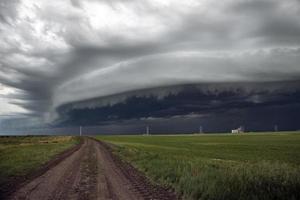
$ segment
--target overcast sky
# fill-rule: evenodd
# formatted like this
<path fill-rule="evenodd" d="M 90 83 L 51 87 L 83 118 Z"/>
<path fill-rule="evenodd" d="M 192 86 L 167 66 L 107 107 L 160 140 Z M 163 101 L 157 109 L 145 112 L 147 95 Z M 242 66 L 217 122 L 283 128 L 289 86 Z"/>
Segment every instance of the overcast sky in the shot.
<path fill-rule="evenodd" d="M 96 115 L 102 115 L 104 107 L 122 104 L 128 105 L 127 109 L 136 109 L 133 104 L 128 103 L 128 98 L 139 97 L 139 102 L 149 101 L 149 95 L 156 100 L 175 107 L 190 104 L 182 94 L 186 89 L 183 85 L 197 85 L 196 89 L 188 89 L 189 94 L 202 93 L 193 100 L 203 103 L 220 102 L 224 110 L 230 112 L 237 109 L 243 109 L 244 103 L 250 101 L 255 104 L 264 103 L 264 109 L 268 108 L 268 102 L 273 106 L 278 100 L 288 96 L 288 100 L 284 100 L 284 106 L 297 107 L 300 76 L 300 0 L 225 0 L 221 1 L 203 0 L 190 0 L 182 1 L 160 0 L 131 1 L 117 0 L 64 0 L 58 1 L 36 0 L 0 0 L 0 116 L 2 120 L 21 118 L 29 124 L 40 123 L 49 124 L 69 118 L 68 113 L 77 109 L 98 109 Z M 210 110 L 206 110 L 197 103 L 192 110 L 183 108 L 182 112 L 165 112 L 144 104 L 149 107 L 143 114 L 123 115 L 125 107 L 120 110 L 114 108 L 114 121 L 121 118 L 124 120 L 167 119 L 177 116 L 206 116 L 216 112 L 214 103 Z M 176 103 L 165 100 L 170 95 L 183 100 Z M 107 121 L 110 115 L 106 113 L 95 121 Z M 234 100 L 222 98 L 226 92 L 230 92 Z M 76 125 L 77 120 L 69 120 Z M 233 100 L 236 104 L 228 106 Z M 154 110 L 160 113 L 155 115 Z"/>

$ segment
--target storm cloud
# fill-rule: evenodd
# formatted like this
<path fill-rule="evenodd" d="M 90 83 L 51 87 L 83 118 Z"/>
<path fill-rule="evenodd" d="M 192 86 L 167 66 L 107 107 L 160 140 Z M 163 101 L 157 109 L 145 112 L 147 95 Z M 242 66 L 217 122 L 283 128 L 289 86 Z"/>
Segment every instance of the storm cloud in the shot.
<path fill-rule="evenodd" d="M 157 123 L 166 120 L 182 118 L 206 118 L 208 126 L 213 126 L 213 119 L 227 118 L 226 114 L 236 121 L 237 116 L 246 116 L 254 119 L 253 113 L 260 110 L 270 117 L 270 108 L 275 106 L 283 114 L 282 118 L 286 119 L 291 108 L 299 109 L 300 55 L 300 2 L 296 0 L 254 0 L 196 1 L 191 0 L 175 2 L 171 1 L 121 1 L 117 0 L 109 1 L 92 0 L 78 1 L 60 1 L 50 2 L 42 0 L 36 1 L 1 0 L 0 6 L 0 114 L 2 119 L 20 124 L 20 119 L 31 126 L 35 124 L 73 125 L 84 124 L 92 125 L 105 123 L 109 126 L 116 126 L 120 123 L 138 124 L 146 120 L 156 119 Z M 282 122 L 289 129 L 296 127 L 292 124 Z M 271 123 L 277 123 L 275 119 Z"/>

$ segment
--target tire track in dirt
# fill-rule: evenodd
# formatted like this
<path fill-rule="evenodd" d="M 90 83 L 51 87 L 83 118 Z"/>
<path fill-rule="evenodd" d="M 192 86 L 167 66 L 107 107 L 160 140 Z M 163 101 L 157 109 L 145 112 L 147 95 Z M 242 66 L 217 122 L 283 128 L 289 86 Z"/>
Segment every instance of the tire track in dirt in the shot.
<path fill-rule="evenodd" d="M 118 171 L 119 176 L 123 176 L 126 181 L 130 190 L 134 193 L 138 195 L 140 199 L 145 199 L 172 200 L 181 199 L 176 194 L 171 188 L 162 187 L 156 184 L 154 184 L 143 174 L 135 168 L 129 163 L 122 160 L 117 156 L 112 153 L 111 147 L 107 144 L 100 141 L 95 141 L 100 144 L 99 146 L 100 150 L 104 155 L 106 160 L 105 163 L 111 167 Z"/>
<path fill-rule="evenodd" d="M 18 200 L 85 200 L 89 199 L 94 200 L 129 200 L 152 199 L 177 199 L 175 193 L 166 189 L 154 185 L 149 182 L 147 178 L 140 173 L 128 163 L 123 162 L 117 157 L 111 153 L 111 149 L 104 143 L 88 138 L 84 138 L 84 141 L 79 150 L 78 150 L 42 175 L 34 179 L 15 192 L 9 199 Z"/>

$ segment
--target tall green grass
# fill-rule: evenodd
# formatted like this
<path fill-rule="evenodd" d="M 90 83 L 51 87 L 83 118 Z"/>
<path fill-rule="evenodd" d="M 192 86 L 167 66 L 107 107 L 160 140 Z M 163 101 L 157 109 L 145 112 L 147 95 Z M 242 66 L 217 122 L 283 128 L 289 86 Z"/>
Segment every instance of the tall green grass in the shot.
<path fill-rule="evenodd" d="M 130 162 L 142 171 L 155 182 L 165 185 L 172 186 L 185 199 L 300 199 L 300 134 L 294 133 L 278 133 L 274 134 L 216 135 L 163 136 L 102 136 L 97 138 L 101 140 L 115 144 L 115 152 L 124 159 Z"/>

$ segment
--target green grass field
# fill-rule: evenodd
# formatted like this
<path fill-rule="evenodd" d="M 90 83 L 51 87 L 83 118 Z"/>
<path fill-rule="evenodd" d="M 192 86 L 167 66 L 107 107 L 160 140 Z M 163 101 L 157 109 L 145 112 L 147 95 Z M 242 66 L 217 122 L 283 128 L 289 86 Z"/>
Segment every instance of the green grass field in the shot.
<path fill-rule="evenodd" d="M 282 133 L 251 133 L 235 135 L 228 134 L 164 136 L 100 136 L 96 138 L 114 144 L 115 152 L 123 159 L 127 160 L 142 171 L 155 182 L 160 184 L 172 186 L 185 199 L 300 199 L 300 133 Z"/>
<path fill-rule="evenodd" d="M 66 136 L 33 136 L 35 137 L 27 136 L 24 137 L 18 136 L 16 137 L 0 137 L 0 194 L 2 189 L 12 178 L 23 176 L 35 170 L 43 164 L 48 161 L 52 158 L 59 153 L 76 144 L 79 140 L 74 137 Z"/>

